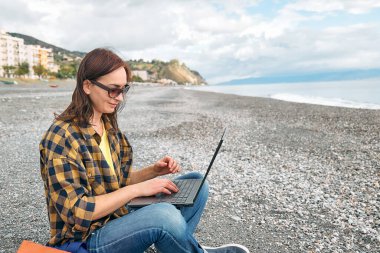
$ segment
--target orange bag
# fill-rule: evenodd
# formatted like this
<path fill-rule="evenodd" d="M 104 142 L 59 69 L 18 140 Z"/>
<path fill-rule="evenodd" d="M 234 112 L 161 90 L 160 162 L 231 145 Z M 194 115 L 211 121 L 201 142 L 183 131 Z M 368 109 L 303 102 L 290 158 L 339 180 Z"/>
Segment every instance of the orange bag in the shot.
<path fill-rule="evenodd" d="M 56 249 L 51 247 L 45 246 L 35 243 L 31 241 L 24 240 L 21 244 L 17 252 L 18 253 L 67 253 L 67 251 L 64 251 Z"/>

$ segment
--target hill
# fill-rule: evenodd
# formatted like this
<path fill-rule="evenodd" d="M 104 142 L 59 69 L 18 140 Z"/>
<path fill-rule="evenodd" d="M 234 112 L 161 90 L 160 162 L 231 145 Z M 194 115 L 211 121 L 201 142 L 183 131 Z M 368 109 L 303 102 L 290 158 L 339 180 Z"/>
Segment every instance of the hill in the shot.
<path fill-rule="evenodd" d="M 174 59 L 168 62 L 164 62 L 159 60 L 152 60 L 150 63 L 141 59 L 139 60 L 132 60 L 128 61 L 128 65 L 129 64 L 133 70 L 146 70 L 151 77 L 156 80 L 165 79 L 169 79 L 174 81 L 180 84 L 184 84 L 188 83 L 196 85 L 206 84 L 205 79 L 196 71 L 189 69 L 184 63 L 180 63 L 179 60 Z"/>
<path fill-rule="evenodd" d="M 181 84 L 186 84 L 188 83 L 196 85 L 202 84 L 206 84 L 205 79 L 196 71 L 190 69 L 183 63 L 181 63 L 177 60 L 172 60 L 169 62 L 164 62 L 159 60 L 147 61 L 141 60 L 129 60 L 127 61 L 133 70 L 143 70 L 147 71 L 150 77 L 151 81 L 156 81 L 162 79 L 169 79 Z M 24 39 L 24 44 L 35 45 L 39 45 L 45 48 L 52 48 L 54 53 L 54 59 L 59 66 L 63 69 L 70 68 L 67 72 L 71 72 L 68 75 L 62 74 L 63 77 L 75 76 L 75 69 L 78 65 L 80 60 L 85 56 L 86 52 L 72 51 L 56 46 L 40 40 L 28 35 L 17 33 L 8 32 L 9 35 Z M 71 59 L 68 62 L 67 59 Z"/>
<path fill-rule="evenodd" d="M 66 49 L 59 47 L 56 46 L 40 40 L 35 38 L 31 36 L 18 33 L 14 33 L 8 32 L 8 34 L 14 37 L 20 38 L 24 39 L 24 43 L 28 45 L 40 45 L 41 47 L 48 48 L 52 48 L 55 55 L 56 54 L 61 54 L 59 55 L 65 54 L 70 57 L 74 58 L 78 57 L 83 58 L 86 53 L 84 52 L 74 51 L 70 51 Z"/>
<path fill-rule="evenodd" d="M 197 85 L 202 84 L 206 83 L 206 82 L 201 75 L 197 72 L 189 69 L 186 65 L 182 63 L 182 64 L 177 60 L 172 60 L 162 68 L 159 74 L 159 76 L 165 77 L 172 80 L 176 81 L 178 83 L 184 83 L 199 84 Z"/>

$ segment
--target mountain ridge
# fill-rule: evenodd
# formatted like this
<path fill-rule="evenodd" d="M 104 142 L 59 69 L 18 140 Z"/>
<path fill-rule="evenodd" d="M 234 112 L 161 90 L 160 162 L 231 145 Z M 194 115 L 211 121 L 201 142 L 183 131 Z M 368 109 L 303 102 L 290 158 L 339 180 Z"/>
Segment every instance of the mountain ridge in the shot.
<path fill-rule="evenodd" d="M 68 55 L 72 57 L 79 57 L 83 58 L 86 53 L 85 52 L 75 51 L 71 51 L 54 45 L 43 41 L 31 36 L 23 34 L 10 32 L 6 32 L 13 37 L 24 39 L 25 44 L 30 45 L 39 45 L 42 47 L 48 48 L 52 48 L 54 53 L 56 54 L 59 53 L 63 53 Z"/>

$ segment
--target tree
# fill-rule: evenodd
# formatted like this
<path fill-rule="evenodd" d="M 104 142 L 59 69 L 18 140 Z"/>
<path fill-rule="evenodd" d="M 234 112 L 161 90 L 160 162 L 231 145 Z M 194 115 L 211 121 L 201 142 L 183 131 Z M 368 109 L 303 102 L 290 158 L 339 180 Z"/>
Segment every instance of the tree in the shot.
<path fill-rule="evenodd" d="M 60 67 L 56 76 L 60 79 L 75 78 L 77 70 L 77 65 L 74 63 L 70 63 L 72 64 L 62 64 Z"/>
<path fill-rule="evenodd" d="M 181 65 L 178 59 L 174 59 L 170 60 L 171 61 L 167 64 L 169 65 L 174 66 L 180 66 Z"/>
<path fill-rule="evenodd" d="M 135 82 L 144 82 L 144 81 L 141 77 L 137 75 L 133 75 L 132 77 L 132 81 Z"/>
<path fill-rule="evenodd" d="M 48 71 L 43 65 L 39 64 L 35 66 L 33 66 L 34 73 L 41 79 L 42 76 L 46 76 L 48 72 Z"/>
<path fill-rule="evenodd" d="M 9 65 L 4 65 L 3 67 L 2 65 L 3 71 L 4 69 L 5 75 L 6 77 L 10 78 L 16 68 L 15 66 Z"/>
<path fill-rule="evenodd" d="M 24 62 L 20 64 L 19 63 L 15 72 L 15 75 L 20 76 L 24 76 L 29 74 L 29 64 L 26 62 Z"/>

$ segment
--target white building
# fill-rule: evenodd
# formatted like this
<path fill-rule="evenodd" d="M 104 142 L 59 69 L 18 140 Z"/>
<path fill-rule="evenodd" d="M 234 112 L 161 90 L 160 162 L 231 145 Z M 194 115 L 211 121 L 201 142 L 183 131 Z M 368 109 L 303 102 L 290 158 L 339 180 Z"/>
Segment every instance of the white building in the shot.
<path fill-rule="evenodd" d="M 143 81 L 147 81 L 149 78 L 148 72 L 145 70 L 133 70 L 132 73 L 133 76 L 137 76 L 141 78 Z"/>
<path fill-rule="evenodd" d="M 24 60 L 25 51 L 24 40 L 19 38 L 15 38 L 5 33 L 5 31 L 1 30 L 0 31 L 0 67 L 1 65 L 0 72 L 0 76 L 4 76 L 4 69 L 1 67 L 6 65 L 13 66 L 17 66 L 17 65 L 20 61 Z"/>
<path fill-rule="evenodd" d="M 33 67 L 40 64 L 49 70 L 53 72 L 57 72 L 58 66 L 54 63 L 54 59 L 53 52 L 51 48 L 43 48 L 38 45 L 25 45 L 23 39 L 10 36 L 4 31 L 0 29 L 0 76 L 4 76 L 5 74 L 3 66 L 12 66 L 16 67 L 20 64 L 26 62 L 29 64 L 29 77 L 35 78 Z"/>
<path fill-rule="evenodd" d="M 39 64 L 39 56 L 38 47 L 34 45 L 26 45 L 26 62 L 28 62 L 29 66 L 29 76 L 34 77 L 34 73 L 33 66 L 35 66 Z"/>

